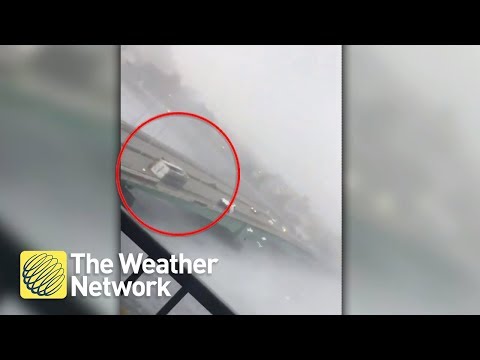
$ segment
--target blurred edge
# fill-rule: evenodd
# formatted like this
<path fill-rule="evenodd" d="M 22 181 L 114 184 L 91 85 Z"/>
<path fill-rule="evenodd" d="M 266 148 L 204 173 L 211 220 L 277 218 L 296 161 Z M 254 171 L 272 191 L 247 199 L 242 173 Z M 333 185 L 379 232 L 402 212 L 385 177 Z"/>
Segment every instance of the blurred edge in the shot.
<path fill-rule="evenodd" d="M 19 288 L 19 275 L 18 271 L 11 271 L 11 269 L 19 269 L 19 254 L 29 246 L 11 232 L 6 225 L 0 222 L 0 260 L 3 268 L 9 270 L 0 272 L 0 300 L 9 294 L 18 294 Z M 95 309 L 87 305 L 81 304 L 72 297 L 68 297 L 61 301 L 30 301 L 28 305 L 33 313 L 39 314 L 58 315 L 92 315 L 96 313 Z"/>
<path fill-rule="evenodd" d="M 476 46 L 346 46 L 344 71 L 345 177 L 344 290 L 344 313 L 350 314 L 480 314 L 480 289 L 478 280 L 480 273 L 477 209 L 478 200 L 478 167 L 475 160 L 479 150 L 476 139 L 479 111 L 477 95 L 480 87 L 480 47 Z"/>
<path fill-rule="evenodd" d="M 71 252 L 88 252 L 97 258 L 112 257 L 119 249 L 119 210 L 114 181 L 114 166 L 118 148 L 119 118 L 119 46 L 79 46 L 67 45 L 23 46 L 1 45 L 0 52 L 0 220 L 2 225 L 0 263 L 3 283 L 1 291 L 6 296 L 0 297 L 0 313 L 91 313 L 114 314 L 119 313 L 118 300 L 113 298 L 91 298 L 49 302 L 21 301 L 18 294 L 18 253 L 24 250 L 44 249 Z M 10 275 L 15 276 L 17 282 L 14 287 Z"/>

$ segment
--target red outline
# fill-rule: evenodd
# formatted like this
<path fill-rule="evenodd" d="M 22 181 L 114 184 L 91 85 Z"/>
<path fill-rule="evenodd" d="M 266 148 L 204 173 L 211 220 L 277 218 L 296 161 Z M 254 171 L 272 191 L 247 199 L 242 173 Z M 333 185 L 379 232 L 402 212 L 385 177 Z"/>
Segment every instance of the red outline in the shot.
<path fill-rule="evenodd" d="M 237 196 L 240 184 L 240 164 L 237 152 L 233 144 L 224 131 L 211 121 L 206 118 L 199 115 L 187 112 L 169 112 L 154 116 L 139 125 L 128 137 L 122 146 L 117 159 L 116 168 L 116 174 L 115 174 L 117 190 L 124 206 L 127 210 L 137 221 L 150 230 L 160 234 L 175 237 L 194 235 L 200 233 L 209 229 L 219 222 L 227 215 Z M 181 115 L 195 118 L 208 124 L 217 130 L 226 140 L 230 147 L 235 159 L 236 173 L 237 171 L 235 190 L 227 208 L 214 221 L 199 229 L 187 232 L 182 232 L 178 233 L 161 230 L 149 225 L 139 218 L 128 205 L 123 194 L 120 181 L 120 170 L 123 153 L 127 145 L 140 129 L 149 123 L 160 118 L 175 115 Z"/>

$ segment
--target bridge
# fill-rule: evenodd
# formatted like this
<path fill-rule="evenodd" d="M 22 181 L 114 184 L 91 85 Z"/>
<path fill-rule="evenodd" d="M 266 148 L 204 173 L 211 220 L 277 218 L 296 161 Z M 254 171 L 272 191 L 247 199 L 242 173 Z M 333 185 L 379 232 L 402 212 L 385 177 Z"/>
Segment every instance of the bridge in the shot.
<path fill-rule="evenodd" d="M 203 169 L 177 151 L 165 145 L 143 131 L 139 131 L 130 141 L 124 151 L 121 164 L 121 178 L 124 194 L 129 193 L 128 188 L 137 188 L 149 193 L 154 196 L 168 201 L 182 208 L 191 213 L 201 216 L 210 222 L 216 219 L 223 210 L 216 205 L 221 198 L 230 199 L 233 193 L 233 188 L 214 175 Z M 249 199 L 239 193 L 235 201 L 235 211 L 226 215 L 217 225 L 227 230 L 235 236 L 244 234 L 259 241 L 259 247 L 264 240 L 282 242 L 308 252 L 305 246 L 287 231 L 283 230 L 280 222 L 270 223 L 272 217 L 256 206 L 255 201 Z M 162 182 L 150 169 L 153 163 L 162 158 L 184 169 L 190 178 L 182 188 L 171 186 Z M 134 130 L 134 126 L 122 121 L 121 126 L 121 140 L 122 144 Z M 256 208 L 256 212 L 252 211 L 251 207 Z M 247 234 L 246 228 L 250 228 Z"/>

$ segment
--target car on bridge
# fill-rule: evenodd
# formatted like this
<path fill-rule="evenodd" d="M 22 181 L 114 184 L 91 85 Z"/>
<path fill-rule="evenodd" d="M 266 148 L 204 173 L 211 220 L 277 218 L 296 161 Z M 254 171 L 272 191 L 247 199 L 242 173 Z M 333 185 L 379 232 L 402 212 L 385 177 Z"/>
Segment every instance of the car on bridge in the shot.
<path fill-rule="evenodd" d="M 224 198 L 223 198 L 219 200 L 217 204 L 219 207 L 224 209 L 228 207 L 230 203 L 230 201 Z M 233 213 L 236 205 L 234 204 L 230 207 L 229 212 L 230 214 Z"/>
<path fill-rule="evenodd" d="M 169 185 L 182 188 L 185 185 L 189 178 L 187 173 L 183 169 L 176 165 L 163 159 L 161 159 L 153 164 L 151 167 L 151 171 L 163 182 Z"/>

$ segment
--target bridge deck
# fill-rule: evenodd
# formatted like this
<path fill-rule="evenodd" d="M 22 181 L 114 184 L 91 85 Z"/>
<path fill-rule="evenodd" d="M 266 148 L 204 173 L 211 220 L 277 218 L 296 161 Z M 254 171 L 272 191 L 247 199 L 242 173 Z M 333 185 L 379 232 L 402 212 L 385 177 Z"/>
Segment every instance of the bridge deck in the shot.
<path fill-rule="evenodd" d="M 122 181 L 127 181 L 162 198 L 167 198 L 210 220 L 214 220 L 223 211 L 216 204 L 223 197 L 229 199 L 233 193 L 233 189 L 220 181 L 177 153 L 163 146 L 146 134 L 138 134 L 130 141 L 122 157 Z M 278 223 L 272 225 L 268 222 L 270 216 L 260 211 L 252 212 L 251 207 L 257 208 L 255 204 L 239 194 L 237 197 L 235 211 L 223 218 L 220 224 L 226 227 L 233 233 L 242 227 L 250 226 L 304 249 L 303 245 L 289 233 L 283 231 Z M 153 174 L 150 169 L 153 163 L 163 157 L 184 169 L 189 175 L 189 181 L 180 189 L 166 185 Z M 131 126 L 122 122 L 122 144 L 133 129 Z"/>

